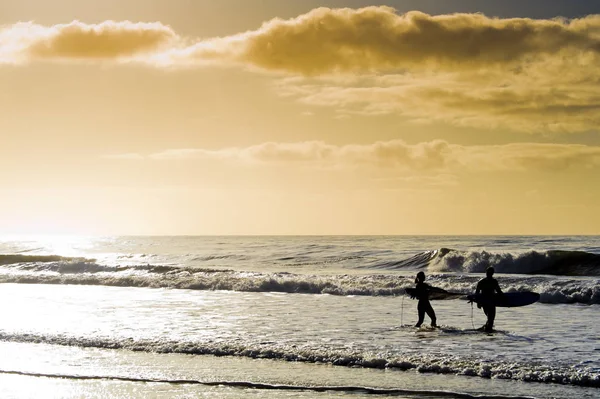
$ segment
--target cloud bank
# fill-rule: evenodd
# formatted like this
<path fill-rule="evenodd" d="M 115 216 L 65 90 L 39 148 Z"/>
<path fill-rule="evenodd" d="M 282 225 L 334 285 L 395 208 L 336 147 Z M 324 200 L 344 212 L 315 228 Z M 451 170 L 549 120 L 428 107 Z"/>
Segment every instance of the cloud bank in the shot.
<path fill-rule="evenodd" d="M 600 50 L 600 16 L 591 16 L 570 21 L 562 20 L 536 20 L 524 18 L 503 19 L 491 18 L 478 14 L 457 14 L 433 16 L 415 11 L 400 15 L 388 7 L 369 7 L 360 9 L 337 9 L 319 8 L 299 17 L 287 20 L 275 19 L 264 24 L 260 29 L 223 40 L 220 44 L 227 49 L 222 54 L 266 69 L 312 75 L 338 71 L 376 71 L 428 66 L 441 69 L 474 69 L 490 65 L 509 65 L 533 58 L 557 54 L 565 50 L 574 50 L 598 54 Z M 201 57 L 205 54 L 200 46 L 195 56 Z"/>
<path fill-rule="evenodd" d="M 285 20 L 276 18 L 253 30 L 224 37 L 204 39 L 184 38 L 162 23 L 105 22 L 98 24 L 72 23 L 47 27 L 31 23 L 20 23 L 0 28 L 0 63 L 26 63 L 43 61 L 132 62 L 164 68 L 177 66 L 198 67 L 205 65 L 235 65 L 287 77 L 278 84 L 279 92 L 311 105 L 334 107 L 341 115 L 358 114 L 368 115 L 397 114 L 413 120 L 426 120 L 482 128 L 503 128 L 531 132 L 574 132 L 596 130 L 600 122 L 600 14 L 570 20 L 562 19 L 494 18 L 479 14 L 430 15 L 415 11 L 400 15 L 390 8 L 382 6 L 351 9 L 318 8 L 297 17 Z"/>
<path fill-rule="evenodd" d="M 393 114 L 402 116 L 417 123 L 449 123 L 453 125 L 488 129 L 505 128 L 511 130 L 535 133 L 564 133 L 597 130 L 600 125 L 600 72 L 593 68 L 537 66 L 517 75 L 509 72 L 482 72 L 445 75 L 428 73 L 354 77 L 342 79 L 321 78 L 317 79 L 296 78 L 279 80 L 274 89 L 281 95 L 291 97 L 307 105 L 334 108 L 339 115 L 368 115 L 372 116 Z"/>
<path fill-rule="evenodd" d="M 384 170 L 430 172 L 525 171 L 555 171 L 582 168 L 587 169 L 600 167 L 600 147 L 594 146 L 563 144 L 517 143 L 502 145 L 468 146 L 453 144 L 440 140 L 412 144 L 408 144 L 401 140 L 392 140 L 363 145 L 333 145 L 318 141 L 287 143 L 269 142 L 247 147 L 235 147 L 212 150 L 206 149 L 189 149 L 169 150 L 144 156 L 140 154 L 113 155 L 107 158 L 117 159 L 166 161 L 179 160 L 214 160 L 226 162 L 239 162 L 245 164 L 283 166 L 297 166 L 317 168 L 373 168 Z"/>
<path fill-rule="evenodd" d="M 537 20 L 525 18 L 499 19 L 477 14 L 455 14 L 434 16 L 415 11 L 399 15 L 392 8 L 381 6 L 356 9 L 345 8 L 341 9 L 319 8 L 292 19 L 284 20 L 276 18 L 263 24 L 259 29 L 225 37 L 184 42 L 171 28 L 160 23 L 141 23 L 108 21 L 98 24 L 87 24 L 76 21 L 68 24 L 47 27 L 31 23 L 20 23 L 5 27 L 0 32 L 0 48 L 5 56 L 13 51 L 31 59 L 58 58 L 119 58 L 144 53 L 151 55 L 162 53 L 174 62 L 217 60 L 240 62 L 266 69 L 307 75 L 324 74 L 340 71 L 379 71 L 391 69 L 420 68 L 427 66 L 442 69 L 476 69 L 484 66 L 513 64 L 572 50 L 596 55 L 600 53 L 600 16 L 594 15 L 572 20 Z"/>

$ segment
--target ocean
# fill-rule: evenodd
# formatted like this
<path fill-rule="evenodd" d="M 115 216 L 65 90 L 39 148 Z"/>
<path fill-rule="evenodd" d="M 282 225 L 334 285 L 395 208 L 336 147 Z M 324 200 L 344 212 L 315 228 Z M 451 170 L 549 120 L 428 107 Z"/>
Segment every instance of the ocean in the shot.
<path fill-rule="evenodd" d="M 600 398 L 600 237 L 588 236 L 217 236 L 119 237 L 5 236 L 0 238 L 0 392 L 2 398 L 171 398 L 211 397 L 228 398 L 357 398 L 378 396 L 401 398 Z M 417 320 L 417 302 L 405 295 L 405 288 L 413 287 L 416 272 L 425 271 L 429 285 L 465 295 L 472 293 L 488 266 L 493 266 L 503 292 L 533 291 L 540 294 L 539 302 L 524 307 L 498 308 L 494 334 L 476 330 L 486 322 L 483 312 L 464 298 L 432 301 L 439 328 L 413 327 Z"/>

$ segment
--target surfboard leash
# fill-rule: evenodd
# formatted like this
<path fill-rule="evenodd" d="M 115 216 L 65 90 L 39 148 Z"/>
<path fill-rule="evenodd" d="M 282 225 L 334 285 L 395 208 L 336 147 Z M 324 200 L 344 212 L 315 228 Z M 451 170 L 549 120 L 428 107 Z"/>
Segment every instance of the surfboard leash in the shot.
<path fill-rule="evenodd" d="M 471 302 L 471 319 L 473 331 L 475 329 L 474 325 L 473 308 L 473 302 Z"/>
<path fill-rule="evenodd" d="M 403 317 L 404 303 L 404 299 L 406 295 L 406 293 L 402 296 L 401 311 L 401 328 L 403 325 Z"/>

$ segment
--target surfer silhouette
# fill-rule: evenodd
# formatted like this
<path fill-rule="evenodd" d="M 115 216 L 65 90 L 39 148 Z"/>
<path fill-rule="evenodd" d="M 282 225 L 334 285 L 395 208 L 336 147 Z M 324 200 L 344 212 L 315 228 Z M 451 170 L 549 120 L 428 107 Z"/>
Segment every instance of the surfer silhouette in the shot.
<path fill-rule="evenodd" d="M 486 269 L 486 277 L 478 282 L 476 289 L 476 295 L 481 294 L 484 300 L 478 303 L 478 308 L 482 308 L 487 318 L 487 322 L 482 328 L 484 331 L 489 332 L 493 331 L 493 327 L 496 314 L 496 308 L 494 296 L 496 293 L 503 294 L 500 288 L 498 281 L 493 277 L 495 270 L 492 266 Z"/>
<path fill-rule="evenodd" d="M 415 281 L 416 285 L 414 295 L 418 300 L 417 311 L 418 309 L 418 321 L 415 327 L 420 327 L 424 320 L 426 313 L 431 320 L 431 327 L 437 327 L 436 320 L 436 316 L 434 310 L 431 305 L 429 299 L 429 293 L 433 291 L 441 291 L 440 289 L 431 286 L 425 282 L 425 275 L 422 271 L 417 274 Z"/>

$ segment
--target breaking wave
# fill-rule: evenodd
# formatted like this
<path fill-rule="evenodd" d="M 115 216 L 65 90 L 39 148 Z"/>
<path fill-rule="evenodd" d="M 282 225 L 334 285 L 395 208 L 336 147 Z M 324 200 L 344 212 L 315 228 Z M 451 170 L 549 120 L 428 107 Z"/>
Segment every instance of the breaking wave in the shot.
<path fill-rule="evenodd" d="M 600 374 L 592 369 L 574 369 L 569 367 L 553 366 L 526 362 L 520 363 L 484 362 L 474 359 L 428 355 L 389 356 L 384 353 L 375 355 L 368 353 L 307 349 L 270 343 L 259 345 L 245 345 L 236 343 L 122 339 L 116 338 L 88 338 L 59 335 L 24 334 L 11 334 L 0 332 L 0 340 L 5 341 L 25 343 L 42 343 L 56 345 L 108 349 L 116 349 L 160 353 L 173 353 L 195 355 L 233 356 L 250 358 L 271 359 L 294 362 L 323 363 L 339 366 L 381 369 L 414 370 L 424 373 L 451 374 L 474 377 L 493 378 L 530 382 L 565 384 L 590 387 L 600 387 Z"/>
<path fill-rule="evenodd" d="M 201 290 L 219 290 L 249 292 L 272 292 L 306 294 L 350 295 L 375 296 L 395 296 L 404 295 L 406 288 L 414 287 L 413 275 L 368 274 L 318 275 L 288 273 L 243 272 L 230 270 L 187 268 L 145 265 L 122 267 L 112 267 L 99 265 L 92 263 L 58 263 L 14 265 L 0 267 L 0 283 L 50 284 L 90 285 Z M 540 302 L 548 304 L 600 304 L 600 283 L 597 279 L 542 276 L 524 276 L 507 275 L 498 278 L 505 292 L 532 291 L 540 293 L 541 297 Z M 428 281 L 433 285 L 454 293 L 467 294 L 472 293 L 480 276 L 447 273 L 430 275 Z"/>
<path fill-rule="evenodd" d="M 600 276 L 600 255 L 581 251 L 569 251 L 555 250 L 539 252 L 531 251 L 517 254 L 509 253 L 497 253 L 485 251 L 462 251 L 445 248 L 433 251 L 424 251 L 406 259 L 391 262 L 387 261 L 362 267 L 367 269 L 400 270 L 426 269 L 432 272 L 477 273 L 484 273 L 487 267 L 492 266 L 500 273 L 535 275 L 590 276 Z"/>
<path fill-rule="evenodd" d="M 472 293 L 480 276 L 471 273 L 483 273 L 488 266 L 494 266 L 503 290 L 507 292 L 520 291 L 533 291 L 541 294 L 540 302 L 550 304 L 600 304 L 600 281 L 593 277 L 600 275 L 600 255 L 581 251 L 530 251 L 519 254 L 478 251 L 459 251 L 446 248 L 432 251 L 425 251 L 401 260 L 373 257 L 373 253 L 366 252 L 347 258 L 353 262 L 365 255 L 363 266 L 346 269 L 349 273 L 320 274 L 281 272 L 255 272 L 234 270 L 223 267 L 211 267 L 180 266 L 176 264 L 132 264 L 110 265 L 101 264 L 93 259 L 52 255 L 0 254 L 0 283 L 61 284 L 208 290 L 221 290 L 251 292 L 271 292 L 313 294 L 382 296 L 404 295 L 406 288 L 414 286 L 412 272 L 419 270 L 427 270 L 430 284 L 452 292 L 465 294 Z M 201 257 L 203 261 L 219 258 L 235 258 L 239 255 L 225 254 L 219 257 L 215 253 Z M 291 257 L 289 264 L 300 264 L 301 256 Z M 342 258 L 335 257 L 336 262 Z"/>
<path fill-rule="evenodd" d="M 500 273 L 540 275 L 587 276 L 600 276 L 600 255 L 581 251 L 569 251 L 555 250 L 542 252 L 530 251 L 521 254 L 503 253 L 495 253 L 484 251 L 467 252 L 448 249 L 442 249 L 429 265 L 429 269 L 433 271 L 452 272 L 483 273 L 487 267 L 492 266 Z"/>
<path fill-rule="evenodd" d="M 479 251 L 465 251 L 446 248 L 441 248 L 436 250 L 424 251 L 406 258 L 395 259 L 388 253 L 384 254 L 371 251 L 355 251 L 346 255 L 339 253 L 331 255 L 321 253 L 317 255 L 306 252 L 292 252 L 287 256 L 276 256 L 270 259 L 256 258 L 257 263 L 267 262 L 284 267 L 319 266 L 335 265 L 337 268 L 390 271 L 409 271 L 425 269 L 431 272 L 458 273 L 483 273 L 487 267 L 493 266 L 498 273 L 534 275 L 581 276 L 600 276 L 600 254 L 581 251 L 551 250 L 547 251 L 529 251 L 520 253 Z M 78 257 L 67 257 L 53 255 L 0 254 L 0 266 L 16 266 L 22 270 L 68 272 L 87 272 L 122 271 L 132 268 L 167 273 L 171 271 L 194 270 L 188 262 L 200 267 L 206 262 L 209 267 L 218 267 L 210 262 L 217 260 L 224 261 L 217 266 L 224 269 L 228 263 L 232 266 L 242 262 L 248 269 L 252 269 L 253 257 L 242 254 L 231 253 L 221 254 L 214 253 L 201 256 L 197 255 L 181 259 L 182 263 L 174 259 L 166 265 L 133 265 L 130 258 L 134 255 L 120 256 L 119 260 L 125 260 L 127 264 L 110 266 L 98 264 L 96 260 Z M 145 259 L 156 255 L 140 255 L 140 259 Z"/>

